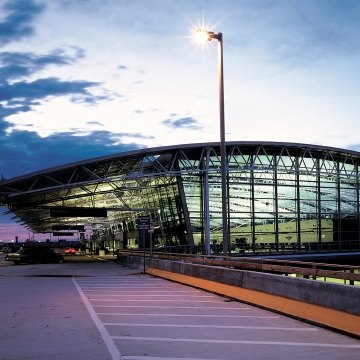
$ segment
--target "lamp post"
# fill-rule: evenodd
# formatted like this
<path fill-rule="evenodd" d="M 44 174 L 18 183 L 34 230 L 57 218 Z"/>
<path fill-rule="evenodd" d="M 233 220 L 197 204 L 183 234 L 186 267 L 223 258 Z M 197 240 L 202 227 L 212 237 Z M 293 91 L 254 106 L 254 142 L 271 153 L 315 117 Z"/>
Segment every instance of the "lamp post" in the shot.
<path fill-rule="evenodd" d="M 217 33 L 203 29 L 197 29 L 195 33 L 196 38 L 202 41 L 210 41 L 214 39 L 218 40 L 218 76 L 219 98 L 220 122 L 220 145 L 221 167 L 221 177 L 222 199 L 222 226 L 223 248 L 223 253 L 226 257 L 229 253 L 228 231 L 227 200 L 227 161 L 226 154 L 225 131 L 224 97 L 224 89 L 223 66 L 223 35 L 221 32 Z"/>

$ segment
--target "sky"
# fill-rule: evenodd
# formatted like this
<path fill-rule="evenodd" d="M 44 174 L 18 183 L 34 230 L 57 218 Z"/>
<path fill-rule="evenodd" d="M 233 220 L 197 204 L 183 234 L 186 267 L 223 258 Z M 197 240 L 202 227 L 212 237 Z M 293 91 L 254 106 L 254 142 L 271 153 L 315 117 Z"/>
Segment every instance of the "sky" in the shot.
<path fill-rule="evenodd" d="M 283 141 L 330 146 L 360 151 L 360 0 L 209 0 L 45 0 L 0 0 L 0 178 L 6 179 L 59 165 L 134 149 L 179 144 L 219 141 L 218 77 L 217 70 L 217 40 L 201 46 L 194 41 L 192 34 L 197 25 L 224 35 L 224 80 L 226 141 Z M 21 239 L 29 236 L 5 213 L 6 208 L 0 207 L 0 240 L 12 240 L 16 234 Z"/>

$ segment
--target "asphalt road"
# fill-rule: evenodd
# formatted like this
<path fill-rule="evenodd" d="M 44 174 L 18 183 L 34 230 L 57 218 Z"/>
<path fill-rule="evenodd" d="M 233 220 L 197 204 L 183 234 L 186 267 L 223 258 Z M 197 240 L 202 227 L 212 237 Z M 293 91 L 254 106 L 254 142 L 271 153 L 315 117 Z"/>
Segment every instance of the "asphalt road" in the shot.
<path fill-rule="evenodd" d="M 248 360 L 267 359 L 276 360 L 333 359 L 358 360 L 360 356 L 360 341 L 325 329 L 320 328 L 261 309 L 196 289 L 143 274 L 137 269 L 125 268 L 111 261 L 85 256 L 67 257 L 64 263 L 52 264 L 12 265 L 3 261 L 3 255 L 0 255 L 0 360 L 86 360 L 136 360 L 185 359 L 200 360 L 209 359 Z"/>

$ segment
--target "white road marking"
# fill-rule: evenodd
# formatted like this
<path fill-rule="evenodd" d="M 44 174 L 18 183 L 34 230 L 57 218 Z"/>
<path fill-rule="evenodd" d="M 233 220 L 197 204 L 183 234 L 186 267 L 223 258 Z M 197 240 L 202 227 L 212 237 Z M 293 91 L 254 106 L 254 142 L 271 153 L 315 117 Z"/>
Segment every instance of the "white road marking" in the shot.
<path fill-rule="evenodd" d="M 210 360 L 207 358 L 181 358 L 175 357 L 177 358 L 167 356 L 166 358 L 162 357 L 141 356 L 124 356 L 120 359 L 123 360 Z M 224 360 L 222 359 L 216 359 L 212 358 L 211 360 Z"/>
<path fill-rule="evenodd" d="M 219 301 L 205 300 L 190 300 L 170 299 L 141 299 L 135 299 L 137 300 L 132 299 L 128 300 L 116 299 L 112 299 L 94 298 L 88 297 L 89 300 L 94 301 L 116 302 L 123 301 L 132 301 L 151 302 L 173 302 L 180 303 L 178 302 L 187 303 L 195 303 L 193 302 L 200 303 L 219 303 Z"/>
<path fill-rule="evenodd" d="M 106 326 L 120 326 L 143 327 L 163 327 L 186 328 L 203 328 L 226 329 L 236 329 L 259 330 L 268 330 L 291 331 L 318 331 L 318 329 L 314 327 L 305 327 L 301 328 L 289 327 L 284 327 L 262 326 L 242 326 L 220 325 L 191 325 L 185 324 L 181 325 L 177 324 L 164 324 L 154 323 L 150 324 L 144 323 L 102 323 Z"/>
<path fill-rule="evenodd" d="M 236 307 L 231 308 L 219 307 L 211 307 L 191 306 L 169 306 L 143 305 L 92 305 L 95 309 L 95 307 L 108 308 L 154 308 L 165 309 L 163 308 L 170 309 L 188 309 L 209 310 L 248 310 L 252 308 L 243 307 L 241 307 L 235 308 Z"/>
<path fill-rule="evenodd" d="M 95 311 L 82 291 L 80 287 L 77 283 L 75 278 L 72 278 L 74 284 L 79 293 L 80 296 L 90 315 L 95 324 L 99 331 L 106 345 L 113 360 L 117 360 L 121 358 L 121 354 L 119 350 L 112 339 L 112 338 L 105 327 L 102 322 L 97 315 Z"/>
<path fill-rule="evenodd" d="M 141 282 L 133 282 L 113 281 L 89 281 L 83 282 L 85 281 L 79 281 L 80 285 L 87 285 L 91 286 L 96 285 L 113 285 L 132 286 L 150 286 L 148 285 L 157 286 L 171 288 L 175 288 L 176 286 L 169 284 L 154 283 L 148 282 L 147 283 Z"/>
<path fill-rule="evenodd" d="M 120 283 L 144 283 L 146 280 L 146 283 L 161 283 L 165 285 L 173 285 L 171 282 L 165 283 L 163 281 L 152 278 L 135 280 L 136 279 L 123 279 L 114 277 L 112 278 L 102 278 L 98 277 L 100 278 L 91 278 L 93 279 L 87 278 L 89 279 L 83 278 L 77 280 L 82 283 L 86 283 L 90 282 L 99 283 L 109 282 Z"/>
<path fill-rule="evenodd" d="M 194 292 L 189 291 L 185 291 L 165 290 L 159 290 L 161 291 L 152 290 L 136 289 L 127 291 L 126 287 L 125 289 L 111 290 L 104 290 L 103 293 L 111 292 L 115 292 L 121 294 L 133 293 L 136 294 L 144 294 L 152 293 L 157 294 L 157 293 L 161 294 L 172 293 L 179 293 L 190 294 L 203 293 L 200 291 L 192 291 Z M 82 291 L 86 292 L 99 291 L 96 289 L 88 289 L 84 287 L 82 287 Z M 211 296 L 215 297 L 218 295 L 213 295 Z"/>
<path fill-rule="evenodd" d="M 205 339 L 178 338 L 167 338 L 145 337 L 116 336 L 111 337 L 116 340 L 137 341 L 149 341 L 172 342 L 204 343 L 219 344 L 237 344 L 260 345 L 265 345 L 269 346 L 273 345 L 278 346 L 288 346 L 311 347 L 341 348 L 350 349 L 360 349 L 360 344 L 343 344 L 307 342 L 290 342 L 268 341 L 253 341 L 237 340 L 233 340 Z"/>
<path fill-rule="evenodd" d="M 125 289 L 135 289 L 146 290 L 147 288 L 149 289 L 153 289 L 155 285 L 147 285 L 135 286 L 131 287 L 129 286 L 118 288 L 122 285 L 114 286 L 103 286 L 100 284 L 97 286 L 88 286 L 83 288 L 88 289 L 100 289 L 98 290 L 107 289 L 114 289 L 118 290 Z M 170 290 L 168 291 L 171 291 L 172 290 L 167 287 L 165 288 Z M 157 288 L 162 288 L 161 286 Z"/>
<path fill-rule="evenodd" d="M 219 318 L 245 318 L 266 319 L 277 319 L 280 317 L 278 316 L 265 316 L 243 315 L 219 315 L 197 314 L 164 314 L 142 313 L 109 313 L 97 312 L 98 315 L 124 316 L 140 316 L 161 317 L 198 317 Z"/>
<path fill-rule="evenodd" d="M 161 298 L 165 295 L 161 294 L 147 294 L 141 293 L 143 294 L 98 294 L 95 296 L 99 296 L 110 297 L 110 296 L 117 297 L 135 297 L 141 295 L 142 299 L 144 297 L 156 297 Z M 174 295 L 166 294 L 166 297 L 177 297 L 175 298 L 183 297 L 190 298 L 188 297 L 195 298 L 214 298 L 214 296 L 208 295 L 190 295 L 192 294 L 184 295 Z"/>
<path fill-rule="evenodd" d="M 117 341 L 130 341 L 167 343 L 174 342 L 206 344 L 224 344 L 270 346 L 282 347 L 286 346 L 295 347 L 354 349 L 360 349 L 360 344 L 348 342 L 339 344 L 315 342 L 311 342 L 252 340 L 204 339 L 161 337 L 123 336 L 110 336 L 110 329 L 120 328 L 169 328 L 169 335 L 176 329 L 220 329 L 258 331 L 281 331 L 294 333 L 299 332 L 316 332 L 320 330 L 316 327 L 305 326 L 301 327 L 262 326 L 230 325 L 216 325 L 220 323 L 214 319 L 215 325 L 189 324 L 176 324 L 175 318 L 209 318 L 220 319 L 227 318 L 278 319 L 282 316 L 272 314 L 267 316 L 247 315 L 249 312 L 239 315 L 233 311 L 256 309 L 251 306 L 243 307 L 241 302 L 226 302 L 216 295 L 212 294 L 205 295 L 197 289 L 177 290 L 175 286 L 167 284 L 163 286 L 150 280 L 144 285 L 145 278 L 140 281 L 112 281 L 108 279 L 99 279 L 99 282 L 87 280 L 77 282 L 73 280 L 93 320 L 101 334 L 113 360 L 164 360 L 160 357 L 121 355 L 115 344 L 120 345 Z M 169 313 L 156 314 L 152 313 L 125 313 L 124 312 L 133 310 L 151 311 L 155 309 L 168 309 Z M 189 309 L 201 314 L 178 314 L 171 313 L 173 308 L 179 311 Z M 167 318 L 172 324 L 151 323 L 150 318 L 156 319 Z M 186 360 L 181 358 L 165 357 L 169 360 Z M 123 311 L 123 313 L 109 312 L 105 312 L 109 309 L 116 311 Z M 199 358 L 187 358 L 187 360 L 206 360 Z M 173 301 L 184 306 L 172 306 Z M 146 317 L 149 323 L 142 323 Z M 203 313 L 208 311 L 216 313 L 214 314 Z M 134 324 L 132 320 L 140 322 Z M 221 310 L 221 312 L 212 310 Z"/>
<path fill-rule="evenodd" d="M 111 284 L 107 284 L 99 283 L 99 285 L 89 286 L 87 286 L 87 288 L 92 289 L 119 289 L 119 286 L 123 284 L 114 284 L 114 286 L 108 286 Z M 163 287 L 167 289 L 169 288 L 166 286 L 149 285 L 141 284 L 133 286 L 128 286 L 126 283 L 126 289 L 138 289 L 139 291 L 139 288 L 144 289 L 149 288 L 147 289 L 152 289 L 155 287 L 153 286 L 159 287 Z"/>

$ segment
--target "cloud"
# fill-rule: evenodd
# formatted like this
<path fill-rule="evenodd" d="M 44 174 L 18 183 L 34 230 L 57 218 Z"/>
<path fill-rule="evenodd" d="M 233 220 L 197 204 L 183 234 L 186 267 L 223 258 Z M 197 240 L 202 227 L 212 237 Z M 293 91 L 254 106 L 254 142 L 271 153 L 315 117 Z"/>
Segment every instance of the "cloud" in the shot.
<path fill-rule="evenodd" d="M 359 152 L 360 150 L 360 144 L 351 144 L 346 147 L 350 150 L 351 150 Z"/>
<path fill-rule="evenodd" d="M 87 124 L 92 125 L 104 126 L 103 125 L 103 124 L 97 121 L 88 121 Z"/>
<path fill-rule="evenodd" d="M 10 80 L 14 80 L 28 76 L 36 72 L 41 70 L 50 65 L 70 65 L 85 55 L 81 49 L 75 48 L 75 53 L 72 55 L 67 55 L 63 49 L 57 49 L 48 54 L 42 55 L 26 52 L 4 52 L 0 53 L 0 83 L 4 84 Z"/>
<path fill-rule="evenodd" d="M 25 99 L 30 102 L 35 99 L 41 99 L 50 95 L 55 96 L 71 94 L 79 94 L 88 95 L 87 87 L 88 88 L 99 84 L 98 83 L 83 81 L 62 81 L 57 78 L 47 78 L 43 79 L 39 79 L 31 82 L 17 82 L 13 84 L 9 84 L 0 86 L 0 99 L 3 100 L 8 101 L 16 99 Z"/>
<path fill-rule="evenodd" d="M 185 129 L 198 130 L 202 128 L 199 124 L 198 126 L 198 121 L 194 119 L 191 117 L 184 117 L 186 118 L 174 119 L 167 119 L 161 122 L 163 124 L 171 128 L 178 129 L 180 128 Z"/>
<path fill-rule="evenodd" d="M 7 44 L 13 41 L 28 37 L 34 34 L 34 30 L 33 21 L 35 17 L 43 11 L 44 6 L 38 4 L 34 1 L 28 0 L 9 0 L 3 6 L 1 10 L 7 14 L 0 23 L 0 46 Z"/>
<path fill-rule="evenodd" d="M 85 103 L 92 105 L 100 101 L 107 100 L 115 95 L 105 89 L 99 89 L 100 83 L 86 80 L 65 80 L 58 77 L 38 78 L 37 73 L 51 66 L 56 68 L 75 64 L 78 60 L 85 57 L 84 51 L 77 47 L 69 47 L 65 49 L 58 48 L 43 54 L 32 52 L 10 51 L 0 52 L 0 172 L 5 179 L 42 169 L 80 160 L 117 153 L 143 147 L 136 142 L 141 142 L 145 137 L 138 133 L 113 133 L 106 131 L 83 131 L 75 128 L 43 138 L 31 130 L 35 124 L 24 124 L 30 131 L 9 130 L 12 126 L 10 119 L 11 115 L 33 111 L 33 107 L 50 98 L 62 96 L 68 96 L 69 100 L 76 103 Z M 32 0 L 15 0 L 8 2 L 0 8 L 6 14 L 0 22 L 0 46 L 34 35 L 34 21 L 44 8 Z M 87 121 L 93 125 L 102 125 L 97 121 Z M 119 70 L 127 70 L 127 66 L 121 65 Z M 93 95 L 92 90 L 98 94 Z"/>
<path fill-rule="evenodd" d="M 72 64 L 85 55 L 80 48 L 72 48 L 73 54 L 67 54 L 63 49 L 58 49 L 54 50 L 48 54 L 42 54 L 14 52 L 4 52 L 0 53 L 0 100 L 2 103 L 0 106 L 0 129 L 4 128 L 1 124 L 1 120 L 11 115 L 21 112 L 31 111 L 33 105 L 39 104 L 39 100 L 54 96 L 72 95 L 70 99 L 72 102 L 93 104 L 99 101 L 108 99 L 108 95 L 102 96 L 94 96 L 89 92 L 89 88 L 98 86 L 100 83 L 79 80 L 69 81 L 64 81 L 55 77 L 44 78 L 31 81 L 27 81 L 26 78 L 34 75 L 39 71 L 51 65 L 58 66 L 62 66 Z"/>
<path fill-rule="evenodd" d="M 85 102 L 91 104 L 103 99 L 106 97 L 100 96 L 92 96 L 88 90 L 91 87 L 98 85 L 97 83 L 86 81 L 62 81 L 57 78 L 47 78 L 45 79 L 39 79 L 31 82 L 21 81 L 10 84 L 4 84 L 0 85 L 0 101 L 4 103 L 0 106 L 0 131 L 6 128 L 2 123 L 9 116 L 14 114 L 27 112 L 32 110 L 32 106 L 39 104 L 39 100 L 47 98 L 51 96 L 76 95 L 76 98 L 71 99 L 75 102 Z"/>
<path fill-rule="evenodd" d="M 7 127 L 1 122 L 11 115 L 21 112 L 31 111 L 33 105 L 39 104 L 39 100 L 56 96 L 71 95 L 70 100 L 74 102 L 91 104 L 108 99 L 108 95 L 100 95 L 94 96 L 89 92 L 89 88 L 98 86 L 99 83 L 81 80 L 65 81 L 56 77 L 40 78 L 29 81 L 28 78 L 49 66 L 64 66 L 73 64 L 85 56 L 84 51 L 77 47 L 69 47 L 67 51 L 63 49 L 55 49 L 47 54 L 39 54 L 28 52 L 0 52 L 0 131 L 4 131 Z M 42 11 L 44 7 L 31 0 L 16 0 L 7 2 L 2 8 L 6 15 L 0 23 L 0 45 L 20 40 L 21 38 L 34 35 L 33 21 Z"/>
<path fill-rule="evenodd" d="M 40 138 L 35 132 L 13 131 L 10 136 L 6 135 L 0 135 L 0 172 L 5 178 L 9 178 L 39 170 L 72 162 L 100 156 L 104 156 L 141 148 L 142 146 L 134 142 L 126 144 L 122 143 L 123 139 L 131 138 L 140 140 L 146 138 L 140 134 L 118 133 L 112 133 L 105 131 L 96 131 L 84 136 L 80 136 L 75 132 L 70 132 L 54 135 L 44 138 Z"/>

